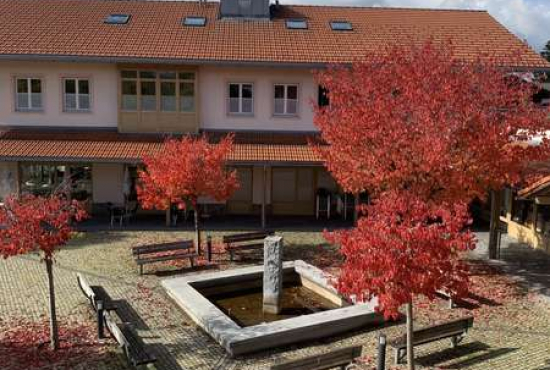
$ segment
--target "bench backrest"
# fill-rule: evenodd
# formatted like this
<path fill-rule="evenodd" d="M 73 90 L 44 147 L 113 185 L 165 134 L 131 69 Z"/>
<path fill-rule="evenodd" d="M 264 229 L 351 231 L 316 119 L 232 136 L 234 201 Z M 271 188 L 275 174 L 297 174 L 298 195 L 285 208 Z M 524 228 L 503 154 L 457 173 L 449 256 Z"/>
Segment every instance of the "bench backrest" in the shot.
<path fill-rule="evenodd" d="M 156 253 L 168 251 L 181 250 L 185 250 L 194 248 L 194 244 L 192 240 L 186 240 L 184 241 L 172 242 L 168 243 L 164 243 L 149 245 L 145 245 L 132 248 L 132 253 L 135 255 L 151 254 Z"/>
<path fill-rule="evenodd" d="M 309 357 L 293 361 L 289 361 L 271 366 L 271 370 L 322 370 L 331 369 L 335 367 L 348 365 L 353 362 L 356 358 L 360 357 L 362 353 L 362 346 L 356 346 L 337 350 L 324 354 Z"/>
<path fill-rule="evenodd" d="M 243 242 L 257 240 L 266 238 L 268 236 L 273 234 L 273 232 L 271 231 L 262 231 L 258 232 L 253 232 L 240 234 L 236 234 L 223 236 L 223 243 L 230 243 Z"/>
<path fill-rule="evenodd" d="M 91 287 L 85 279 L 80 273 L 77 273 L 77 280 L 79 287 L 88 300 L 93 304 L 94 304 L 95 297 L 95 293 L 93 291 Z"/>
<path fill-rule="evenodd" d="M 469 328 L 473 327 L 473 317 L 464 318 L 452 321 L 415 330 L 413 338 L 415 343 L 419 343 L 442 337 L 454 333 L 460 333 L 467 332 Z"/>

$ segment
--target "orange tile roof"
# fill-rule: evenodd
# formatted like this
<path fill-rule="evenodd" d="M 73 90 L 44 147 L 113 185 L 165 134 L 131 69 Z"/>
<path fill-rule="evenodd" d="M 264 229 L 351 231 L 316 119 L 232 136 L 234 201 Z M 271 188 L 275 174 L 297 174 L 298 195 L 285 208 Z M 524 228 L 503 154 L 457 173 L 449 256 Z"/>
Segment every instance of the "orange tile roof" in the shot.
<path fill-rule="evenodd" d="M 521 198 L 529 198 L 543 191 L 547 190 L 550 186 L 550 176 L 544 176 L 530 185 L 522 189 L 518 192 L 518 196 Z"/>
<path fill-rule="evenodd" d="M 42 131 L 22 129 L 18 130 L 8 130 L 0 134 L 0 160 L 43 161 L 75 161 L 98 162 L 114 162 L 131 163 L 140 162 L 143 156 L 157 152 L 161 149 L 163 137 L 159 135 L 141 134 L 121 134 L 114 132 L 82 132 Z M 232 163 L 250 163 L 255 162 L 317 164 L 321 163 L 320 159 L 307 144 L 305 137 L 296 136 L 295 140 L 302 143 L 289 144 L 289 138 L 279 140 L 276 135 L 267 135 L 266 142 L 262 144 L 258 133 L 249 138 L 245 135 L 237 135 L 233 151 L 228 159 Z"/>
<path fill-rule="evenodd" d="M 219 19 L 219 2 L 113 0 L 0 0 L 0 56 L 13 58 L 38 57 L 105 58 L 109 61 L 194 62 L 252 62 L 261 63 L 318 64 L 355 61 L 386 45 L 398 42 L 422 42 L 429 38 L 438 41 L 454 40 L 457 55 L 470 60 L 481 53 L 495 54 L 504 65 L 537 68 L 550 68 L 550 64 L 500 24 L 486 12 L 475 11 L 404 9 L 353 7 L 311 6 L 280 6 L 272 21 L 240 21 Z M 104 25 L 105 16 L 112 13 L 126 13 L 132 15 L 128 25 Z M 288 30 L 285 26 L 284 18 L 307 18 L 309 26 L 307 30 Z M 199 15 L 207 18 L 206 27 L 185 27 L 181 25 L 182 17 Z M 329 24 L 330 20 L 347 20 L 353 23 L 353 31 L 345 32 L 331 31 Z M 522 59 L 515 64 L 508 56 L 516 51 Z"/>

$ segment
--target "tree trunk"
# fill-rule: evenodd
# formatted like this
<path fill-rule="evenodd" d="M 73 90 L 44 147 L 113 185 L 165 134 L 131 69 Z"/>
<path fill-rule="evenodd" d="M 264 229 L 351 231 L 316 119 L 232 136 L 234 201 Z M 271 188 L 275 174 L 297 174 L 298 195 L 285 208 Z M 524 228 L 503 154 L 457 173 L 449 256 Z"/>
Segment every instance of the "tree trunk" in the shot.
<path fill-rule="evenodd" d="M 415 370 L 414 359 L 413 333 L 413 305 L 412 301 L 406 304 L 406 313 L 407 319 L 406 317 L 407 343 L 407 362 L 408 370 Z"/>
<path fill-rule="evenodd" d="M 200 227 L 199 223 L 200 221 L 199 206 L 195 204 L 194 209 L 194 218 L 195 234 L 196 252 L 201 255 L 201 242 Z"/>
<path fill-rule="evenodd" d="M 55 296 L 54 285 L 53 269 L 52 265 L 53 263 L 51 259 L 45 259 L 46 266 L 48 279 L 49 291 L 49 297 L 50 319 L 50 345 L 51 349 L 55 351 L 59 348 L 59 341 L 58 326 L 56 314 Z"/>
<path fill-rule="evenodd" d="M 490 226 L 489 243 L 488 250 L 490 259 L 498 259 L 498 239 L 500 236 L 498 231 L 500 220 L 501 191 L 491 190 L 491 207 Z"/>

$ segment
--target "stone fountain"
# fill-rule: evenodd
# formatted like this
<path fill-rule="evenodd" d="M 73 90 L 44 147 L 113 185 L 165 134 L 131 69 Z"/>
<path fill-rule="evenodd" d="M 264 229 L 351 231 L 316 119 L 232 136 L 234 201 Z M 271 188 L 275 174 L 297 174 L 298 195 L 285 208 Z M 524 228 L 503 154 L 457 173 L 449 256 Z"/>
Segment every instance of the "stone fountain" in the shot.
<path fill-rule="evenodd" d="M 300 260 L 282 263 L 283 239 L 279 236 L 269 236 L 264 241 L 264 265 L 168 279 L 162 282 L 163 286 L 176 303 L 190 316 L 192 320 L 220 344 L 233 356 L 274 348 L 297 342 L 320 339 L 370 325 L 383 323 L 383 318 L 373 310 L 377 304 L 376 299 L 366 303 L 352 304 L 340 296 L 331 283 L 331 278 L 317 268 Z"/>

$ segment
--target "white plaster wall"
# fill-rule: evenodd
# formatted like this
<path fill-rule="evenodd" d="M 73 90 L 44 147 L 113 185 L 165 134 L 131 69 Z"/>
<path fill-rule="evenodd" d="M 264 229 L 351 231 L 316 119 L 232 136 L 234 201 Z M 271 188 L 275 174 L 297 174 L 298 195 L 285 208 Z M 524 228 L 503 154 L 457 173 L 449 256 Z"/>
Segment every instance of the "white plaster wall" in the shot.
<path fill-rule="evenodd" d="M 254 166 L 253 169 L 253 204 L 257 205 L 261 205 L 263 201 L 264 192 L 263 175 L 263 166 Z M 271 204 L 271 169 L 270 167 L 267 168 L 265 189 L 266 191 L 266 204 Z"/>
<path fill-rule="evenodd" d="M 92 171 L 93 193 L 93 199 L 94 203 L 102 203 L 111 202 L 120 204 L 124 202 L 123 189 L 124 169 L 124 165 L 120 164 L 92 164 Z"/>
<path fill-rule="evenodd" d="M 208 129 L 216 129 L 286 131 L 314 131 L 312 101 L 316 102 L 317 96 L 317 88 L 311 70 L 296 69 L 256 68 L 204 66 L 199 69 L 199 96 L 201 128 Z M 237 116 L 227 114 L 228 82 L 254 83 L 254 116 L 241 115 Z M 297 117 L 277 117 L 273 115 L 274 83 L 287 83 L 299 85 L 299 104 Z"/>
<path fill-rule="evenodd" d="M 114 64 L 61 63 L 51 62 L 0 62 L 0 126 L 44 126 L 79 127 L 117 127 L 117 70 Z M 90 79 L 91 85 L 91 112 L 81 113 L 71 113 L 63 112 L 62 103 L 62 77 L 86 77 Z M 43 88 L 43 112 L 15 112 L 15 76 L 38 77 L 42 78 Z"/>
<path fill-rule="evenodd" d="M 7 196 L 13 194 L 17 192 L 18 172 L 18 162 L 0 162 L 0 199 L 3 199 Z"/>

